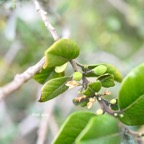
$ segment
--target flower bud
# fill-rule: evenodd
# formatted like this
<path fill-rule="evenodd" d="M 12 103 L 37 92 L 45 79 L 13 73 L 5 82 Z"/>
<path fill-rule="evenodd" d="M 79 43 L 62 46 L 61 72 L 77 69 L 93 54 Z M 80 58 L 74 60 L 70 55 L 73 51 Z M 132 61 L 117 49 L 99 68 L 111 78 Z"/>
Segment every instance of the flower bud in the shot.
<path fill-rule="evenodd" d="M 122 118 L 125 116 L 122 114 L 118 115 Z"/>
<path fill-rule="evenodd" d="M 82 73 L 80 72 L 74 72 L 73 75 L 73 79 L 77 81 L 80 81 L 82 78 Z"/>
<path fill-rule="evenodd" d="M 80 83 L 76 81 L 72 80 L 73 81 L 68 81 L 65 85 L 69 87 L 70 88 L 72 88 L 80 85 Z"/>
<path fill-rule="evenodd" d="M 96 112 L 97 115 L 101 115 L 105 112 L 101 109 L 98 109 Z"/>
<path fill-rule="evenodd" d="M 110 103 L 114 105 L 115 103 L 116 105 L 117 101 L 116 99 L 112 99 L 111 101 L 110 99 Z"/>
<path fill-rule="evenodd" d="M 97 75 L 102 75 L 107 71 L 107 67 L 103 65 L 100 65 L 96 67 L 93 69 L 93 72 Z"/>

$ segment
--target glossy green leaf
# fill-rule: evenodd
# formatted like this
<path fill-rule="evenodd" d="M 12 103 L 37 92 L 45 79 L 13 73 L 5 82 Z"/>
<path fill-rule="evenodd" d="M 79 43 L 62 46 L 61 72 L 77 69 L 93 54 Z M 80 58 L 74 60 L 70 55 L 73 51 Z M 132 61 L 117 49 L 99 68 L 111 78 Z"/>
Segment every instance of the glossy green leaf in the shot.
<path fill-rule="evenodd" d="M 33 78 L 40 83 L 43 84 L 50 75 L 52 73 L 53 69 L 54 68 L 45 68 L 47 69 L 42 69 L 39 73 L 35 74 Z"/>
<path fill-rule="evenodd" d="M 108 73 L 114 76 L 115 81 L 120 82 L 122 81 L 122 75 L 118 69 L 113 65 L 104 63 L 102 63 L 100 64 L 88 65 L 87 68 L 89 70 L 91 70 L 100 65 L 103 65 L 107 67 L 107 69 L 106 73 Z M 99 76 L 97 75 L 92 72 L 93 73 L 90 73 L 86 76 L 92 77 Z"/>
<path fill-rule="evenodd" d="M 45 83 L 46 81 L 51 79 L 60 77 L 64 76 L 64 72 L 58 73 L 57 74 L 54 70 L 54 68 L 45 68 L 47 69 L 42 69 L 39 73 L 35 74 L 33 78 L 38 82 L 41 84 Z"/>
<path fill-rule="evenodd" d="M 100 66 L 95 67 L 93 70 L 96 75 L 102 75 L 107 71 L 107 67 L 103 65 L 98 65 Z"/>
<path fill-rule="evenodd" d="M 76 140 L 75 144 L 121 144 L 121 133 L 116 119 L 110 116 L 105 114 L 106 115 L 103 115 L 91 118 L 91 119 L 87 125 L 84 129 L 80 134 Z"/>
<path fill-rule="evenodd" d="M 62 126 L 56 138 L 53 143 L 54 144 L 72 144 L 76 141 L 75 140 L 81 132 L 85 127 L 91 118 L 97 116 L 93 113 L 87 112 L 77 112 L 75 113 L 74 113 L 67 118 L 65 122 Z"/>
<path fill-rule="evenodd" d="M 52 79 L 45 83 L 43 87 L 42 86 L 41 95 L 39 102 L 44 102 L 52 99 L 56 97 L 67 90 L 68 88 L 68 86 L 64 85 L 72 78 L 70 77 L 62 77 L 58 78 Z"/>
<path fill-rule="evenodd" d="M 77 44 L 73 41 L 69 39 L 61 39 L 57 41 L 54 44 L 46 50 L 45 54 L 46 58 L 46 62 L 44 66 L 44 68 L 49 67 L 49 68 L 51 67 L 60 66 L 64 64 L 70 60 L 75 59 L 79 54 L 79 48 Z"/>
<path fill-rule="evenodd" d="M 144 64 L 142 64 L 140 65 L 134 69 L 127 75 L 122 83 L 119 93 L 118 101 L 119 107 L 122 112 L 124 116 L 123 118 L 119 118 L 124 124 L 131 125 L 143 125 L 144 123 L 144 116 L 143 118 L 144 112 Z"/>
<path fill-rule="evenodd" d="M 114 76 L 109 74 L 105 74 L 103 75 L 99 77 L 98 76 L 98 80 L 100 80 L 102 84 L 102 86 L 108 88 L 109 87 L 113 87 L 115 85 L 114 80 Z"/>
<path fill-rule="evenodd" d="M 106 73 L 109 73 L 113 75 L 115 80 L 119 82 L 121 82 L 123 78 L 122 79 L 122 74 L 121 73 L 117 68 L 116 66 L 109 64 L 102 64 L 104 65 L 108 68 L 107 69 Z"/>
<path fill-rule="evenodd" d="M 89 84 L 87 88 L 83 93 L 83 94 L 87 96 L 91 96 L 95 95 L 95 93 L 99 91 L 101 88 L 101 82 L 99 80 L 95 82 Z"/>
<path fill-rule="evenodd" d="M 59 66 L 55 67 L 55 71 L 56 73 L 60 73 L 64 72 L 67 67 L 68 63 L 66 63 L 61 66 Z"/>

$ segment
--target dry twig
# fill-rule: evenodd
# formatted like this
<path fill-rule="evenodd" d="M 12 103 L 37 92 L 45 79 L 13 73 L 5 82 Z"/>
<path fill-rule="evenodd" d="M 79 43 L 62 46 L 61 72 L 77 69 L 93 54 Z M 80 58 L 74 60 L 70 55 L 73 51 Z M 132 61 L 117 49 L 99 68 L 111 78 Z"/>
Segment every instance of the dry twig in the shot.
<path fill-rule="evenodd" d="M 47 12 L 42 9 L 38 1 L 39 0 L 33 0 L 34 3 L 37 11 L 39 12 L 42 19 L 45 24 L 46 28 L 48 29 L 55 41 L 59 39 L 59 37 L 55 29 L 51 24 L 49 21 L 48 17 L 47 16 Z"/>
<path fill-rule="evenodd" d="M 26 82 L 32 78 L 35 74 L 41 70 L 45 62 L 45 57 L 43 57 L 38 63 L 33 66 L 28 68 L 27 70 L 20 74 L 17 74 L 14 79 L 14 80 L 2 87 L 0 87 L 0 100 L 1 100 L 6 96 L 12 93 L 17 90 Z"/>

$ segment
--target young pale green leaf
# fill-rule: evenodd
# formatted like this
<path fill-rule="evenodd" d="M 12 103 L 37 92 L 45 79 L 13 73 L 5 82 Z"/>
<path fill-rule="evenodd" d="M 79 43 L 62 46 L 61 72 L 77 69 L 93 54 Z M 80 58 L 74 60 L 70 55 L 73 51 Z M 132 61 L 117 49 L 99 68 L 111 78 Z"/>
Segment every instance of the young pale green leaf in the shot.
<path fill-rule="evenodd" d="M 144 116 L 143 118 L 144 112 L 144 64 L 142 64 L 140 65 L 134 69 L 127 75 L 122 83 L 119 93 L 118 99 L 118 103 L 119 107 L 122 112 L 124 116 L 123 118 L 119 118 L 124 124 L 131 125 L 143 125 L 144 123 Z"/>
<path fill-rule="evenodd" d="M 62 126 L 56 138 L 53 143 L 54 144 L 72 144 L 76 141 L 75 140 L 85 127 L 91 118 L 97 116 L 93 113 L 87 112 L 78 112 L 74 113 L 67 118 L 65 122 Z"/>
<path fill-rule="evenodd" d="M 73 75 L 73 79 L 77 81 L 80 81 L 82 78 L 82 73 L 80 72 L 74 72 Z"/>
<path fill-rule="evenodd" d="M 41 95 L 39 102 L 44 102 L 52 99 L 56 97 L 67 90 L 68 88 L 68 86 L 64 85 L 72 78 L 70 77 L 62 77 L 58 78 L 52 79 L 45 83 L 43 87 L 42 86 Z"/>
<path fill-rule="evenodd" d="M 91 96 L 95 95 L 95 94 L 97 91 L 98 93 L 101 88 L 101 82 L 99 80 L 95 82 L 89 84 L 87 89 L 82 93 L 87 96 Z"/>
<path fill-rule="evenodd" d="M 57 74 L 54 70 L 54 68 L 45 68 L 47 69 L 42 69 L 39 73 L 35 74 L 33 78 L 38 82 L 41 84 L 43 84 L 48 80 L 55 78 L 61 77 L 64 76 L 64 72 L 58 73 Z"/>
<path fill-rule="evenodd" d="M 121 133 L 116 119 L 108 115 L 102 115 L 95 117 L 91 118 L 89 122 L 77 138 L 75 144 L 121 144 Z"/>
<path fill-rule="evenodd" d="M 93 70 L 96 75 L 102 75 L 107 71 L 107 67 L 103 65 L 98 65 L 100 66 L 95 67 Z"/>
<path fill-rule="evenodd" d="M 56 73 L 60 73 L 64 72 L 67 67 L 68 63 L 66 63 L 61 66 L 59 66 L 55 67 L 55 71 Z"/>
<path fill-rule="evenodd" d="M 121 82 L 122 80 L 122 75 L 118 69 L 113 65 L 104 63 L 100 63 L 102 64 L 87 65 L 87 69 L 90 70 L 94 69 L 94 68 L 99 66 L 102 65 L 103 65 L 107 67 L 107 71 L 104 73 L 108 73 L 114 76 L 114 80 L 118 82 Z M 88 77 L 92 77 L 99 76 L 97 75 L 92 72 L 92 73 L 87 74 Z"/>
<path fill-rule="evenodd" d="M 52 45 L 52 46 L 47 49 L 45 53 L 46 61 L 46 62 L 43 67 L 45 68 L 47 67 L 51 68 L 50 67 L 60 66 L 64 64 L 70 60 L 75 59 L 79 54 L 79 48 L 77 44 L 73 41 L 69 39 L 61 39 L 57 41 Z"/>
<path fill-rule="evenodd" d="M 109 88 L 107 87 L 113 87 L 115 85 L 114 80 L 114 76 L 109 74 L 105 74 L 99 77 L 98 78 L 97 80 L 101 81 L 103 87 Z"/>
<path fill-rule="evenodd" d="M 122 79 L 122 75 L 120 71 L 113 65 L 109 64 L 102 64 L 104 65 L 108 68 L 107 69 L 106 73 L 108 73 L 114 76 L 115 81 L 120 82 L 121 82 L 123 78 Z"/>

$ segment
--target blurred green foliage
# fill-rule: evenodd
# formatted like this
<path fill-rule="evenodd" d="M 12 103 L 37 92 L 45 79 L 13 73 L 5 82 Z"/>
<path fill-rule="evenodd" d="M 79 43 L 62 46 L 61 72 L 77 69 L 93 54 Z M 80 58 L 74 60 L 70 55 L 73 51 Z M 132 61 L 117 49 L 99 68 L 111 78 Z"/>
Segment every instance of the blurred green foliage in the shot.
<path fill-rule="evenodd" d="M 67 35 L 70 33 L 70 37 L 77 42 L 81 50 L 79 61 L 83 63 L 97 63 L 97 57 L 100 56 L 101 60 L 99 61 L 106 60 L 102 62 L 110 61 L 120 67 L 124 75 L 128 72 L 127 71 L 139 63 L 144 62 L 144 47 L 143 43 L 144 39 L 144 0 L 123 0 L 121 4 L 114 2 L 117 0 L 97 0 L 75 0 L 71 1 L 65 0 L 56 1 L 50 0 L 41 0 L 41 3 L 46 11 L 48 11 L 48 16 L 50 21 L 57 31 L 60 36 Z M 15 74 L 23 72 L 27 68 L 39 61 L 44 54 L 44 51 L 53 43 L 53 39 L 40 18 L 38 13 L 34 10 L 34 5 L 31 1 L 25 0 L 16 0 L 16 8 L 13 7 L 13 0 L 0 0 L 0 87 L 12 80 Z M 22 121 L 28 114 L 26 113 L 35 101 L 36 94 L 38 86 L 36 81 L 32 81 L 21 88 L 22 92 L 17 92 L 6 99 L 7 104 L 11 110 L 10 112 L 15 117 L 13 121 L 12 129 L 13 132 L 13 127 L 17 129 L 18 122 Z M 17 40 L 20 44 L 19 48 L 17 51 L 13 59 L 11 60 L 12 52 L 10 57 L 6 57 L 12 46 Z M 0 135 L 0 143 L 9 144 L 13 136 L 9 136 L 10 131 L 6 131 L 6 136 L 2 137 Z M 55 110 L 57 115 L 58 123 L 60 123 L 59 118 L 62 114 L 58 105 Z M 15 34 L 12 39 L 9 39 L 7 35 L 12 33 L 12 30 Z M 117 84 L 115 90 L 111 90 L 115 94 L 117 94 L 116 90 L 120 87 Z M 16 114 L 24 112 L 24 114 L 17 118 L 16 118 Z M 0 120 L 0 126 L 4 121 L 5 120 Z M 103 54 L 104 51 L 109 57 Z M 114 61 L 113 57 L 117 60 L 119 61 Z M 13 24 L 10 20 L 13 19 Z M 4 125 L 8 125 L 5 122 Z M 62 123 L 62 118 L 60 118 Z"/>

